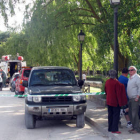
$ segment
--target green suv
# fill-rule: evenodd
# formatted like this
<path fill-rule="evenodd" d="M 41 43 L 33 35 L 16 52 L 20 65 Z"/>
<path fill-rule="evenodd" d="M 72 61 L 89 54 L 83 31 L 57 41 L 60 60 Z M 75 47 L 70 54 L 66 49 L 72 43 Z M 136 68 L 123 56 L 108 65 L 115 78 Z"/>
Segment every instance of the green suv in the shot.
<path fill-rule="evenodd" d="M 37 120 L 52 119 L 76 119 L 76 126 L 80 128 L 84 127 L 85 123 L 85 118 L 84 114 L 86 110 L 87 105 L 86 100 L 86 96 L 84 95 L 79 95 L 77 94 L 82 93 L 80 88 L 83 83 L 83 81 L 77 81 L 73 72 L 73 71 L 66 67 L 50 66 L 45 66 L 43 67 L 36 67 L 32 68 L 28 81 L 23 81 L 23 86 L 26 87 L 25 90 L 25 94 L 27 95 L 25 98 L 25 124 L 27 129 L 31 129 L 35 128 L 36 122 Z"/>

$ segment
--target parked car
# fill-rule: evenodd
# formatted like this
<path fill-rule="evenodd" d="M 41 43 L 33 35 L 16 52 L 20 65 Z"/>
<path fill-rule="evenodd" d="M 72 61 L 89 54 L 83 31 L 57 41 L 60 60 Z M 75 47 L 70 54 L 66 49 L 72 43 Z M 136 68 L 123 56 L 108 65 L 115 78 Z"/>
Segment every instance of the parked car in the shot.
<path fill-rule="evenodd" d="M 24 68 L 20 71 L 19 76 L 19 78 L 17 80 L 15 84 L 15 94 L 18 95 L 23 95 L 24 93 L 25 88 L 22 84 L 23 80 L 25 81 L 29 81 L 28 80 L 30 74 L 31 68 Z"/>
<path fill-rule="evenodd" d="M 74 95 L 82 92 L 80 87 L 82 86 L 83 82 L 82 80 L 77 81 L 74 74 L 72 70 L 66 67 L 47 66 L 45 67 L 36 67 L 32 68 L 29 79 L 28 81 L 23 81 L 23 86 L 25 86 L 26 87 L 25 92 L 26 95 L 25 100 L 25 125 L 27 129 L 31 129 L 35 128 L 36 122 L 37 120 L 52 119 L 76 119 L 76 126 L 80 128 L 81 128 L 85 126 L 85 118 L 84 114 L 86 110 L 87 105 L 86 100 L 86 96 L 84 95 Z M 62 96 L 58 96 L 61 94 Z M 67 95 L 70 94 L 70 96 Z"/>
<path fill-rule="evenodd" d="M 10 80 L 9 87 L 10 85 L 10 91 L 13 92 L 15 91 L 15 85 L 16 81 L 19 77 L 19 73 L 17 72 L 16 74 L 15 72 Z"/>

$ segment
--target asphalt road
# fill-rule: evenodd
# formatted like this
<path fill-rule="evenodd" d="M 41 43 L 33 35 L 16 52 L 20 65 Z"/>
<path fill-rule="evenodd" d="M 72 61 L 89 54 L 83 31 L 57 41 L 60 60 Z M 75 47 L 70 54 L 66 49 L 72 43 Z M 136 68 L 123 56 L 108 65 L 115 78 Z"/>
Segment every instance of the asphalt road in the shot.
<path fill-rule="evenodd" d="M 108 139 L 102 135 L 104 134 L 101 133 L 92 126 L 91 125 L 86 123 L 85 127 L 81 129 L 77 128 L 76 129 L 75 120 L 61 121 L 55 120 L 37 121 L 37 124 L 35 129 L 26 129 L 24 123 L 24 98 L 10 97 L 2 97 L 1 95 L 4 94 L 10 94 L 14 95 L 14 92 L 9 91 L 9 88 L 6 88 L 1 91 L 0 92 L 0 140 L 91 140 L 95 139 L 100 140 L 104 140 Z"/>

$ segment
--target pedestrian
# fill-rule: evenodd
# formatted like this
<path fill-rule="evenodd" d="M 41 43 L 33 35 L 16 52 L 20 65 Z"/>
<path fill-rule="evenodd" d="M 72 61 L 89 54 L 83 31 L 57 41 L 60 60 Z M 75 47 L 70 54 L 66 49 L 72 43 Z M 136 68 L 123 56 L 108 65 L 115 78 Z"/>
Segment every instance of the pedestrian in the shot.
<path fill-rule="evenodd" d="M 132 123 L 133 129 L 128 131 L 133 134 L 140 132 L 140 126 L 138 113 L 139 111 L 140 97 L 139 99 L 140 93 L 140 77 L 137 73 L 137 70 L 135 66 L 130 66 L 129 68 L 129 72 L 130 76 L 127 87 L 127 93 L 129 100 L 128 107 L 129 105 L 129 116 Z"/>
<path fill-rule="evenodd" d="M 86 76 L 85 71 L 82 75 L 82 78 L 85 83 L 86 80 Z"/>
<path fill-rule="evenodd" d="M 120 134 L 122 132 L 118 131 L 118 125 L 120 116 L 120 112 L 121 106 L 123 106 L 127 104 L 127 100 L 125 92 L 125 88 L 124 85 L 119 82 L 116 78 L 116 74 L 117 74 L 116 70 L 111 70 L 110 69 L 109 74 L 110 79 L 107 80 L 105 84 L 106 101 L 108 106 L 108 131 L 114 133 Z"/>
<path fill-rule="evenodd" d="M 2 74 L 0 72 L 0 91 L 2 91 L 2 82 L 3 82 L 2 78 Z"/>
<path fill-rule="evenodd" d="M 6 75 L 4 71 L 3 71 L 1 67 L 0 68 L 0 72 L 2 79 L 2 87 L 6 87 Z"/>
<path fill-rule="evenodd" d="M 118 79 L 120 83 L 124 84 L 126 93 L 127 100 L 127 104 L 129 100 L 127 93 L 127 89 L 128 77 L 127 79 L 128 73 L 128 68 L 123 68 L 122 73 Z M 128 107 L 128 103 L 127 105 L 122 107 L 121 112 L 122 115 L 123 113 L 127 122 L 127 126 L 125 127 L 129 128 L 132 128 L 132 124 L 129 117 L 128 112 L 129 108 Z"/>

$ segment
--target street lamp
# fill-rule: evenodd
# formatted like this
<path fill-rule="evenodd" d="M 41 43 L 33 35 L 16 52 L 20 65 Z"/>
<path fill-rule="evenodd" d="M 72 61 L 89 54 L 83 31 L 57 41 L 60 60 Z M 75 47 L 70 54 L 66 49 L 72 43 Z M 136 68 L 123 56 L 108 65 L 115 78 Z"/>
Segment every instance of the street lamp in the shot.
<path fill-rule="evenodd" d="M 111 5 L 116 5 L 120 4 L 120 0 L 109 0 Z"/>
<path fill-rule="evenodd" d="M 85 34 L 82 32 L 82 29 L 78 35 L 78 39 L 80 43 L 80 80 L 82 80 L 82 44 L 85 38 Z"/>
<path fill-rule="evenodd" d="M 116 78 L 118 78 L 118 35 L 117 31 L 118 25 L 117 21 L 118 17 L 117 15 L 118 11 L 118 7 L 116 7 L 120 4 L 120 0 L 109 0 L 111 5 L 113 5 L 114 9 L 114 68 L 117 72 L 117 74 Z"/>

